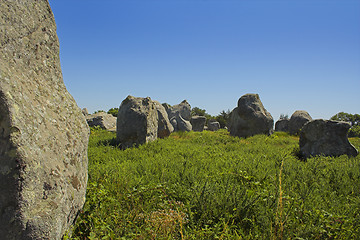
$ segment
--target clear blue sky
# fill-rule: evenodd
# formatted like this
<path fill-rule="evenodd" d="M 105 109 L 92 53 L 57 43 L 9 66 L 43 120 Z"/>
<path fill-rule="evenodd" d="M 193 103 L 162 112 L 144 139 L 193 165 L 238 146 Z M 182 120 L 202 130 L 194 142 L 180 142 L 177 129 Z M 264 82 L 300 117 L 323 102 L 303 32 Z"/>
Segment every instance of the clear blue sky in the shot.
<path fill-rule="evenodd" d="M 351 113 L 360 113 L 360 0 L 277 0 L 142 0 L 49 0 L 55 16 L 60 44 L 60 53 L 64 82 L 80 107 L 87 107 L 90 112 L 118 107 L 124 98 L 128 95 L 143 97 L 149 96 L 153 99 L 173 105 L 187 99 L 192 107 L 199 107 L 216 116 L 222 110 L 233 109 L 242 95 L 248 93 L 258 93 L 265 107 L 276 121 L 281 113 L 290 115 L 296 110 L 307 110 L 313 118 L 328 118 L 340 111 Z"/>

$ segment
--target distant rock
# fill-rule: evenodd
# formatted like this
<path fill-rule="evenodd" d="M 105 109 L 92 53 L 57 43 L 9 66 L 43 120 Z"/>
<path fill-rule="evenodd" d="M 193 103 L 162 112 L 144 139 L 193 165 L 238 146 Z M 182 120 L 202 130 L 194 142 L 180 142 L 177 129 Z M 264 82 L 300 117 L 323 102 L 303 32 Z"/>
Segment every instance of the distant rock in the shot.
<path fill-rule="evenodd" d="M 113 115 L 105 113 L 106 112 L 98 112 L 98 113 L 86 116 L 86 119 L 89 126 L 92 127 L 98 126 L 104 129 L 108 130 L 116 128 L 116 123 L 117 119 Z"/>
<path fill-rule="evenodd" d="M 170 119 L 176 116 L 178 112 L 181 116 L 184 120 L 190 121 L 191 117 L 191 107 L 189 103 L 185 100 L 179 104 L 172 106 L 165 104 L 166 105 L 165 108 L 168 114 L 169 119 Z"/>
<path fill-rule="evenodd" d="M 265 109 L 260 99 L 258 94 L 246 94 L 241 97 L 238 101 L 238 106 L 232 111 L 230 115 L 228 127 L 231 135 L 241 137 L 247 137 L 252 136 L 258 134 L 271 134 L 272 132 L 274 122 L 272 117 L 270 113 Z"/>
<path fill-rule="evenodd" d="M 163 105 L 162 105 L 157 101 L 152 101 L 156 104 L 155 105 L 158 115 L 158 135 L 156 135 L 160 138 L 168 137 L 174 130 L 174 128 L 170 122 L 168 116 L 168 115 Z"/>
<path fill-rule="evenodd" d="M 193 131 L 202 132 L 204 129 L 206 121 L 206 117 L 204 116 L 192 116 L 190 122 L 192 126 L 192 129 Z"/>
<path fill-rule="evenodd" d="M 220 123 L 218 122 L 214 119 L 210 119 L 208 123 L 208 130 L 211 131 L 218 131 L 220 128 Z"/>
<path fill-rule="evenodd" d="M 82 111 L 83 115 L 85 116 L 89 115 L 88 109 L 87 108 L 83 108 Z"/>
<path fill-rule="evenodd" d="M 289 119 L 282 119 L 278 120 L 275 124 L 275 131 L 279 131 L 288 132 L 289 130 L 289 126 L 288 128 L 289 123 Z"/>
<path fill-rule="evenodd" d="M 0 160 L 0 239 L 18 239 L 22 240 L 41 239 L 61 239 L 74 222 L 84 204 L 88 175 L 88 167 L 87 150 L 89 134 L 89 129 L 84 116 L 73 98 L 66 89 L 62 77 L 59 54 L 59 45 L 53 13 L 47 1 L 17 0 L 19 1 L 0 1 Z"/>
<path fill-rule="evenodd" d="M 158 131 L 158 112 L 155 104 L 150 97 L 144 98 L 129 96 L 124 100 L 123 100 L 119 108 L 117 119 L 117 141 L 120 142 L 123 148 L 127 148 L 138 145 L 153 141 L 157 139 Z"/>
<path fill-rule="evenodd" d="M 176 116 L 173 117 L 169 120 L 171 124 L 172 125 L 175 132 L 179 130 L 178 127 Z"/>
<path fill-rule="evenodd" d="M 302 128 L 299 141 L 300 151 L 303 156 L 307 158 L 313 156 L 319 155 L 326 156 L 339 156 L 345 154 L 349 156 L 356 156 L 358 152 L 353 145 L 350 144 L 347 137 L 348 130 L 350 129 L 350 124 L 345 122 L 332 121 L 319 119 L 307 122 Z"/>
<path fill-rule="evenodd" d="M 163 104 L 164 107 L 167 112 L 169 118 L 172 125 L 174 129 L 174 131 L 191 131 L 192 127 L 190 122 L 191 116 L 191 107 L 189 103 L 185 100 L 179 104 L 172 106 L 168 104 Z"/>
<path fill-rule="evenodd" d="M 299 134 L 301 129 L 304 125 L 306 123 L 312 120 L 312 119 L 308 112 L 302 110 L 298 110 L 293 113 L 289 121 L 288 126 L 288 130 L 291 135 Z"/>
<path fill-rule="evenodd" d="M 177 126 L 177 130 L 180 131 L 190 131 L 192 130 L 192 126 L 190 122 L 182 118 L 182 115 L 181 117 L 180 112 L 177 112 L 177 114 L 175 118 L 176 118 Z"/>

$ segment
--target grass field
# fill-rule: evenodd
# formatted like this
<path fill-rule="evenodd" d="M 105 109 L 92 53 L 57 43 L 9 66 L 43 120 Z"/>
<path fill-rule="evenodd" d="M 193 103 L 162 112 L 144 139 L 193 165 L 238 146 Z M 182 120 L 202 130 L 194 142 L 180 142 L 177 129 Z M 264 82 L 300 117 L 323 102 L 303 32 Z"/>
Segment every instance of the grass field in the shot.
<path fill-rule="evenodd" d="M 336 158 L 326 157 L 316 157 L 303 161 L 298 158 L 298 138 L 284 133 L 276 133 L 271 136 L 260 135 L 244 139 L 229 136 L 228 132 L 223 130 L 216 132 L 177 132 L 166 138 L 135 148 L 120 150 L 115 145 L 115 133 L 92 128 L 89 145 L 89 177 L 86 203 L 76 223 L 71 239 L 308 239 L 359 239 L 360 233 L 360 157 L 349 158 L 345 155 Z M 356 148 L 360 150 L 360 138 L 349 139 Z"/>

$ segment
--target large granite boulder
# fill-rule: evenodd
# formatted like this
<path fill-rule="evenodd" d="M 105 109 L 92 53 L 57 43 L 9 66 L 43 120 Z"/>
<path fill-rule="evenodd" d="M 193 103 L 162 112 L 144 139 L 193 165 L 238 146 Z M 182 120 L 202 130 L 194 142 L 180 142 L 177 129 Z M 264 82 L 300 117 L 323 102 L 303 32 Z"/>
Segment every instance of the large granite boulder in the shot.
<path fill-rule="evenodd" d="M 191 117 L 191 107 L 189 103 L 185 100 L 179 104 L 172 106 L 171 106 L 167 104 L 163 104 L 166 106 L 164 106 L 168 114 L 169 119 L 171 119 L 174 117 L 176 117 L 177 113 L 180 113 L 181 117 L 185 120 L 190 121 Z"/>
<path fill-rule="evenodd" d="M 356 156 L 358 152 L 353 145 L 350 144 L 347 137 L 348 130 L 351 128 L 350 124 L 346 122 L 342 122 L 326 120 L 320 119 L 307 122 L 302 128 L 300 135 L 299 144 L 300 148 L 300 152 L 303 156 L 307 158 L 311 156 L 321 155 L 326 156 L 337 156 L 345 154 L 349 156 Z"/>
<path fill-rule="evenodd" d="M 118 142 L 121 143 L 122 148 L 128 148 L 134 146 L 140 145 L 157 139 L 158 131 L 158 112 L 155 104 L 150 97 L 144 98 L 129 96 L 124 100 L 123 100 L 119 108 L 117 119 L 117 135 L 116 137 Z"/>
<path fill-rule="evenodd" d="M 67 91 L 62 78 L 59 55 L 59 45 L 54 18 L 47 0 L 35 1 L 13 0 L 15 1 L 0 1 L 0 239 L 61 239 L 64 234 L 72 225 L 84 203 L 87 183 L 87 151 L 89 130 L 84 116 L 71 95 Z"/>
<path fill-rule="evenodd" d="M 271 134 L 272 132 L 274 122 L 272 117 L 270 113 L 265 109 L 260 99 L 258 94 L 246 94 L 241 97 L 238 101 L 238 107 L 234 108 L 230 115 L 228 126 L 231 136 L 246 137 L 252 136 L 258 134 Z"/>
<path fill-rule="evenodd" d="M 218 131 L 220 128 L 220 123 L 215 120 L 216 121 L 209 121 L 208 124 L 208 130 L 211 131 Z"/>
<path fill-rule="evenodd" d="M 288 126 L 288 132 L 291 134 L 296 135 L 294 134 L 299 134 L 301 129 L 304 125 L 306 123 L 312 120 L 312 119 L 308 112 L 302 110 L 298 110 L 293 113 L 289 121 Z"/>
<path fill-rule="evenodd" d="M 202 132 L 204 129 L 206 121 L 206 117 L 204 116 L 192 116 L 190 120 L 191 126 L 192 124 L 192 129 L 193 131 Z"/>
<path fill-rule="evenodd" d="M 157 137 L 161 138 L 168 137 L 174 130 L 174 129 L 168 117 L 168 115 L 163 105 L 161 105 L 158 101 L 154 101 L 155 105 L 158 115 L 158 132 Z"/>
<path fill-rule="evenodd" d="M 282 119 L 278 120 L 275 124 L 275 131 L 279 131 L 288 132 L 289 128 L 288 130 L 289 123 L 289 119 Z"/>
<path fill-rule="evenodd" d="M 117 119 L 111 114 L 110 114 L 103 112 L 99 112 L 94 114 L 88 115 L 87 114 L 86 119 L 89 126 L 92 127 L 98 126 L 104 129 L 109 130 L 116 128 L 116 123 Z"/>
<path fill-rule="evenodd" d="M 177 112 L 176 116 L 173 118 L 176 118 L 177 128 L 178 131 L 190 131 L 192 130 L 192 126 L 190 122 L 186 120 L 181 116 L 180 112 Z"/>

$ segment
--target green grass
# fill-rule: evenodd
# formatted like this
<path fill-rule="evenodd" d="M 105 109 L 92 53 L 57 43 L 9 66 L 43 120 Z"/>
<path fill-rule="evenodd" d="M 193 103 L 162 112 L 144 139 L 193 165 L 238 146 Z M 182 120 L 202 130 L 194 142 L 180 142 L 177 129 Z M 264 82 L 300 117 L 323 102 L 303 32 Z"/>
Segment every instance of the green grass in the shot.
<path fill-rule="evenodd" d="M 169 138 L 163 139 L 135 148 L 121 150 L 114 146 L 115 133 L 92 129 L 89 144 L 89 178 L 86 203 L 76 223 L 71 239 L 357 239 L 360 233 L 360 157 L 349 158 L 345 155 L 336 158 L 326 157 L 317 157 L 302 161 L 297 158 L 298 148 L 298 138 L 282 133 L 276 133 L 271 136 L 260 135 L 244 139 L 229 136 L 226 131 L 208 132 L 173 133 Z M 350 140 L 359 150 L 360 138 L 354 138 Z"/>

